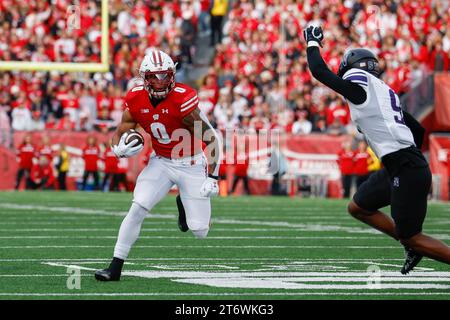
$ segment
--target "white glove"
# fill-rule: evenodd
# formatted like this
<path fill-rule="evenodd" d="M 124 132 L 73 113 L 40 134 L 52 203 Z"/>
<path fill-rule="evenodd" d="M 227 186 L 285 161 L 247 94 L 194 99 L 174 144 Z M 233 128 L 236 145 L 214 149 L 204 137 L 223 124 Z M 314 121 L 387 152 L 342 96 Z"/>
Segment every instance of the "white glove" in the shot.
<path fill-rule="evenodd" d="M 210 176 L 208 176 L 206 180 L 204 182 L 200 190 L 200 195 L 203 197 L 210 197 L 218 195 L 219 192 L 218 179 L 214 177 Z"/>
<path fill-rule="evenodd" d="M 135 146 L 138 142 L 138 140 L 134 140 L 129 143 L 130 144 L 125 144 L 125 141 L 128 135 L 127 133 L 124 133 L 121 137 L 119 141 L 118 145 L 113 145 L 112 148 L 113 153 L 119 158 L 125 158 L 133 156 L 139 153 L 143 149 L 144 145 L 142 144 Z"/>

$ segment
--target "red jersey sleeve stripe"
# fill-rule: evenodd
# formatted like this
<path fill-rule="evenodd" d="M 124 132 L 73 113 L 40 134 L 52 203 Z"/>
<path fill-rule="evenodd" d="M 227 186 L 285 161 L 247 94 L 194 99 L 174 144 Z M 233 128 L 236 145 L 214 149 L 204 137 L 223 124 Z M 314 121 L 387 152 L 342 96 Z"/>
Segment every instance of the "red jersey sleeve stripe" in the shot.
<path fill-rule="evenodd" d="M 193 102 L 186 106 L 181 109 L 182 113 L 183 112 L 193 107 L 194 105 L 195 107 L 198 103 L 199 102 L 198 99 L 194 100 Z"/>
<path fill-rule="evenodd" d="M 182 109 L 187 105 L 191 103 L 196 99 L 198 98 L 196 94 L 195 96 L 190 99 L 182 104 L 181 104 L 180 108 Z"/>

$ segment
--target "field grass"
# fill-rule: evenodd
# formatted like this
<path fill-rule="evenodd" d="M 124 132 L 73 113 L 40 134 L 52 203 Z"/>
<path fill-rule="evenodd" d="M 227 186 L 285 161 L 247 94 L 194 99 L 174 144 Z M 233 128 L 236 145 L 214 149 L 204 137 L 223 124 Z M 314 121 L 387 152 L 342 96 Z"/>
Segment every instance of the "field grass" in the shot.
<path fill-rule="evenodd" d="M 119 226 L 130 204 L 131 194 L 35 192 L 1 192 L 0 197 L 0 299 L 450 299 L 450 267 L 425 258 L 416 270 L 407 276 L 402 276 L 399 271 L 403 261 L 403 249 L 398 243 L 354 220 L 346 214 L 346 202 L 338 200 L 294 199 L 279 197 L 239 197 L 219 198 L 213 199 L 213 226 L 206 240 L 195 240 L 191 233 L 182 233 L 177 229 L 175 197 L 170 195 L 152 210 L 153 217 L 145 219 L 140 238 L 132 250 L 121 281 L 117 283 L 103 283 L 95 281 L 92 271 L 107 266 L 111 257 Z M 449 243 L 450 238 L 450 205 L 431 202 L 424 230 Z M 67 289 L 68 267 L 81 268 L 81 289 Z"/>

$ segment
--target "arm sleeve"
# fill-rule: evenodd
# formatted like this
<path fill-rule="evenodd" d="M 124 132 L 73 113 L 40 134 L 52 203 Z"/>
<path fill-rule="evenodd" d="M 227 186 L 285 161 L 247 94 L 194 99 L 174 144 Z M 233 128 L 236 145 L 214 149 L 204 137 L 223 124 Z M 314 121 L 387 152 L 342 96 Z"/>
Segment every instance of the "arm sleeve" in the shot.
<path fill-rule="evenodd" d="M 412 115 L 405 111 L 403 111 L 403 115 L 404 117 L 405 123 L 407 126 L 411 131 L 415 142 L 417 147 L 420 149 L 422 146 L 424 138 L 425 133 L 425 129 L 422 126 Z"/>
<path fill-rule="evenodd" d="M 325 85 L 343 96 L 348 100 L 355 104 L 361 104 L 365 102 L 367 98 L 367 94 L 365 90 L 362 86 L 363 84 L 359 84 L 352 81 L 353 79 L 346 80 L 342 79 L 331 71 L 321 57 L 319 48 L 314 46 L 307 48 L 307 58 L 309 67 L 312 74 L 316 79 Z"/>

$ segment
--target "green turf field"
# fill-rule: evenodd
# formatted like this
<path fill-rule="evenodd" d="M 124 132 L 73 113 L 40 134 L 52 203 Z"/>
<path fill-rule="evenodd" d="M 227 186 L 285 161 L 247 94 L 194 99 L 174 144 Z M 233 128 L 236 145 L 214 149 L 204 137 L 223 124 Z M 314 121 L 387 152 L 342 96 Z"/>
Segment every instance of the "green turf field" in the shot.
<path fill-rule="evenodd" d="M 169 196 L 156 206 L 144 223 L 140 238 L 131 252 L 122 281 L 114 283 L 99 283 L 93 278 L 93 270 L 107 266 L 111 257 L 118 229 L 131 200 L 131 194 L 35 192 L 0 193 L 0 299 L 247 299 L 450 299 L 450 267 L 424 258 L 419 268 L 408 276 L 402 276 L 399 271 L 403 260 L 403 251 L 398 243 L 368 228 L 346 215 L 346 201 L 263 197 L 241 197 L 217 198 L 213 200 L 213 226 L 206 240 L 197 240 L 189 233 L 182 233 L 177 229 L 175 197 Z M 425 230 L 448 243 L 450 239 L 450 205 L 441 203 L 430 204 Z M 68 289 L 67 284 L 78 284 L 75 277 L 67 279 L 69 270 L 81 270 L 80 289 Z"/>

